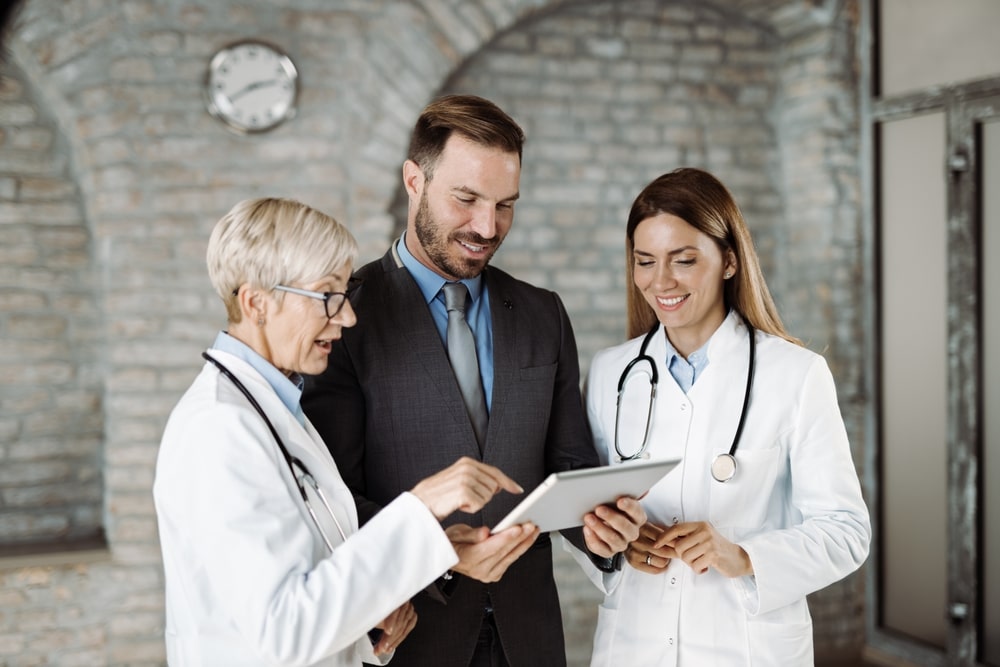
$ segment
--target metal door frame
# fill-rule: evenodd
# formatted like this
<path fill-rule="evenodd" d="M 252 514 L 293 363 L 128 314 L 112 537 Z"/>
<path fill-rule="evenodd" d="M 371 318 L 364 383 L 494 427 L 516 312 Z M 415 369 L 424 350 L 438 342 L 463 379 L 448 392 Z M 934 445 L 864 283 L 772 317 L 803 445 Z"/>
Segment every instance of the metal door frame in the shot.
<path fill-rule="evenodd" d="M 877 98 L 876 63 L 877 8 L 863 1 L 859 44 L 861 69 L 862 167 L 864 196 L 863 231 L 867 320 L 872 323 L 866 341 L 867 390 L 873 399 L 868 408 L 864 479 L 873 519 L 874 537 L 866 587 L 867 645 L 878 655 L 902 659 L 923 666 L 953 665 L 977 667 L 982 580 L 980 500 L 983 488 L 979 473 L 983 410 L 981 282 L 981 122 L 1000 117 L 1000 76 L 957 85 L 934 87 L 909 94 Z M 947 606 L 941 613 L 951 619 L 944 653 L 881 627 L 880 537 L 881 533 L 880 430 L 881 399 L 879 310 L 879 159 L 877 141 L 880 124 L 934 111 L 946 114 L 946 164 L 942 166 L 942 178 L 947 179 L 947 347 L 947 427 L 948 493 Z"/>

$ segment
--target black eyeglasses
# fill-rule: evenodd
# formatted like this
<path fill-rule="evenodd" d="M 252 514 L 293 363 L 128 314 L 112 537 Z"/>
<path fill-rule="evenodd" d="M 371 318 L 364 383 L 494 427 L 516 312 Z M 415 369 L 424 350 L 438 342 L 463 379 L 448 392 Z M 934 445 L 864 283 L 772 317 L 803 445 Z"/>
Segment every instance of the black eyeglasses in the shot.
<path fill-rule="evenodd" d="M 346 291 L 342 292 L 318 292 L 282 285 L 277 285 L 274 289 L 296 294 L 307 297 L 323 301 L 326 315 L 329 320 L 336 317 L 341 311 L 350 294 L 359 286 L 360 282 L 352 279 L 349 283 Z"/>

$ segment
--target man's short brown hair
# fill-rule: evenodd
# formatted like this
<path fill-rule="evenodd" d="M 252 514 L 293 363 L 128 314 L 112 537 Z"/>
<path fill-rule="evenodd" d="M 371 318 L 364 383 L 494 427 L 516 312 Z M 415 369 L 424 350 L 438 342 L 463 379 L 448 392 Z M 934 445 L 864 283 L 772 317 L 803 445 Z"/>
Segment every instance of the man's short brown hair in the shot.
<path fill-rule="evenodd" d="M 417 164 L 428 180 L 432 179 L 434 169 L 450 136 L 455 132 L 479 145 L 517 154 L 520 161 L 525 137 L 523 130 L 511 117 L 492 102 L 481 97 L 470 95 L 450 95 L 436 99 L 425 107 L 417 121 L 411 137 L 407 158 Z"/>

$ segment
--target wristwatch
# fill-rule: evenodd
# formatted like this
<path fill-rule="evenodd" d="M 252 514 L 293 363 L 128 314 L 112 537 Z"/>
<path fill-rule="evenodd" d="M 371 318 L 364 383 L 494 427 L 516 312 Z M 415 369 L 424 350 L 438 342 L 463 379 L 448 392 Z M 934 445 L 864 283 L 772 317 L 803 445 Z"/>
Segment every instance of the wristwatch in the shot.
<path fill-rule="evenodd" d="M 608 558 L 603 558 L 593 554 L 589 554 L 591 560 L 597 568 L 603 572 L 610 573 L 622 570 L 624 559 L 624 552 L 619 552 Z"/>

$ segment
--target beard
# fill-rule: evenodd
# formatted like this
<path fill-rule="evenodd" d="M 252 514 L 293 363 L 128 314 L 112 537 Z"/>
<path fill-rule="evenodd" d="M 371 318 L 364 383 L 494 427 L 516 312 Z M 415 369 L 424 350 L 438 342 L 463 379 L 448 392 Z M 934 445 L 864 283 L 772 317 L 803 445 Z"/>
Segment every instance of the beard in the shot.
<path fill-rule="evenodd" d="M 504 240 L 500 237 L 487 239 L 473 232 L 445 234 L 429 209 L 426 188 L 422 195 L 415 218 L 415 227 L 416 235 L 424 251 L 430 260 L 440 271 L 455 279 L 469 279 L 478 276 L 484 269 Z M 487 254 L 481 259 L 465 257 L 454 250 L 452 244 L 456 241 L 488 248 Z"/>

